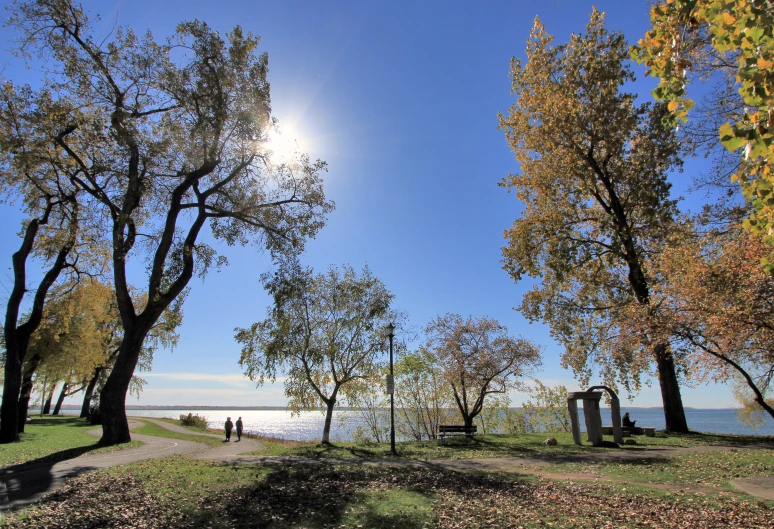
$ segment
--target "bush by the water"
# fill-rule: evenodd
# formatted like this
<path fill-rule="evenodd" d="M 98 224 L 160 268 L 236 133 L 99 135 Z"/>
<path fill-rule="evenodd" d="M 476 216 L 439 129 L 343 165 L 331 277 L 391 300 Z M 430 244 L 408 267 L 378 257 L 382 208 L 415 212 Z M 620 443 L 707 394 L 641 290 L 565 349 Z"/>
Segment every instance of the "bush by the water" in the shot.
<path fill-rule="evenodd" d="M 202 429 L 207 429 L 208 423 L 206 417 L 204 417 L 190 413 L 187 415 L 181 413 L 179 420 L 183 426 L 190 426 Z"/>

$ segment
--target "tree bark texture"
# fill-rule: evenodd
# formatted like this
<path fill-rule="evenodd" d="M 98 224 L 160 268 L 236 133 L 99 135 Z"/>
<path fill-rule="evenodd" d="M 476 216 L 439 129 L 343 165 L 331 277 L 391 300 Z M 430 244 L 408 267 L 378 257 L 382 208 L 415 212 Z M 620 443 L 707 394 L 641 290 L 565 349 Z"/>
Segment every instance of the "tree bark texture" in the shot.
<path fill-rule="evenodd" d="M 42 412 L 43 415 L 47 415 L 50 414 L 51 410 L 51 405 L 56 386 L 57 385 L 54 385 L 48 395 L 44 404 Z"/>
<path fill-rule="evenodd" d="M 69 385 L 66 381 L 63 385 L 62 389 L 56 403 L 53 413 L 54 416 L 59 415 L 65 398 L 67 396 L 67 392 L 69 388 Z"/>
<path fill-rule="evenodd" d="M 126 329 L 115 364 L 100 394 L 100 412 L 102 420 L 103 435 L 100 442 L 109 445 L 130 442 L 131 438 L 126 415 L 125 402 L 131 380 L 138 361 L 144 340 L 153 324 L 141 327 Z"/>
<path fill-rule="evenodd" d="M 88 418 L 90 414 L 91 403 L 96 385 L 104 369 L 103 367 L 96 368 L 90 381 L 85 391 L 80 416 L 82 418 Z"/>
<path fill-rule="evenodd" d="M 29 404 L 33 387 L 33 377 L 36 370 L 42 360 L 40 356 L 36 354 L 27 362 L 22 376 L 22 381 L 19 400 L 18 417 L 18 433 L 24 433 L 29 409 Z"/>
<path fill-rule="evenodd" d="M 662 396 L 662 401 L 664 412 L 666 430 L 671 432 L 688 433 L 688 428 L 682 401 L 674 360 L 665 343 L 656 346 L 654 353 L 655 353 L 658 377 Z"/>

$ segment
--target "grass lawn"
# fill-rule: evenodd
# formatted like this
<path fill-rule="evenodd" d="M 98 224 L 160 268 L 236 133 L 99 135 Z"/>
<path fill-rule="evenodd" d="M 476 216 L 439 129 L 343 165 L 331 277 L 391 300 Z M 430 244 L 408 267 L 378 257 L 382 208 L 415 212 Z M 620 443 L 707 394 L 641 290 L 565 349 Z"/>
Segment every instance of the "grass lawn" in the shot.
<path fill-rule="evenodd" d="M 612 462 L 568 463 L 552 465 L 543 469 L 550 472 L 586 473 L 608 477 L 628 482 L 641 484 L 654 483 L 711 487 L 727 490 L 734 490 L 729 481 L 739 478 L 774 475 L 774 449 L 737 449 L 731 448 L 727 450 L 701 452 L 660 459 L 629 460 Z"/>
<path fill-rule="evenodd" d="M 438 441 L 400 442 L 396 444 L 397 458 L 422 459 L 457 459 L 534 456 L 548 454 L 569 454 L 608 451 L 608 448 L 596 448 L 585 442 L 582 446 L 575 445 L 569 433 L 546 434 L 542 433 L 512 435 L 477 435 L 471 439 L 460 436 L 448 438 L 442 446 Z M 327 446 L 315 443 L 299 443 L 295 446 L 275 444 L 255 455 L 292 455 L 319 458 L 333 457 L 340 458 L 363 458 L 368 459 L 391 458 L 388 444 L 342 442 Z M 719 444 L 742 445 L 759 444 L 774 447 L 774 438 L 770 436 L 747 436 L 704 434 L 666 434 L 660 431 L 656 437 L 635 436 L 637 446 L 623 445 L 621 449 L 629 450 L 656 449 L 666 447 L 682 447 Z M 550 446 L 543 443 L 551 434 L 558 440 L 558 445 Z"/>
<path fill-rule="evenodd" d="M 36 460 L 60 460 L 69 459 L 85 453 L 97 453 L 113 451 L 142 445 L 139 441 L 106 447 L 98 445 L 99 438 L 84 433 L 99 427 L 87 424 L 85 419 L 65 416 L 49 416 L 41 419 L 37 418 L 25 426 L 25 432 L 21 434 L 19 442 L 0 445 L 0 467 L 4 467 Z"/>
<path fill-rule="evenodd" d="M 423 528 L 541 528 L 606 529 L 658 527 L 663 529 L 746 528 L 770 527 L 774 508 L 742 494 L 723 492 L 710 497 L 676 492 L 627 490 L 627 486 L 590 483 L 561 483 L 515 475 L 449 472 L 427 469 L 383 468 L 325 465 L 285 465 L 235 466 L 173 457 L 102 470 L 76 478 L 47 499 L 7 518 L 4 525 L 10 529 L 54 526 L 62 528 L 89 527 L 155 528 L 210 527 L 215 529 L 256 527 L 277 529 L 382 528 L 418 529 Z"/>
<path fill-rule="evenodd" d="M 160 437 L 186 440 L 206 444 L 213 446 L 222 446 L 222 439 L 211 437 L 201 435 L 197 435 L 193 432 L 212 433 L 199 429 L 189 428 L 192 432 L 191 434 L 185 434 L 171 431 L 152 423 L 146 422 L 144 426 L 131 430 L 134 433 Z M 179 425 L 179 421 L 169 420 L 167 422 Z"/>

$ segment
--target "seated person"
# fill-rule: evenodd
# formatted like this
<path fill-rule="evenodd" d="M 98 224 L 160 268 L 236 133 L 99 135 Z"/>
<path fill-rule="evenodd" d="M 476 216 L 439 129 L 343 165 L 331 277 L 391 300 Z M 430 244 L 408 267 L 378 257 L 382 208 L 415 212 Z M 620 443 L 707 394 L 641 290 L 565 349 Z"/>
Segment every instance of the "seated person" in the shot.
<path fill-rule="evenodd" d="M 634 421 L 631 420 L 628 412 L 626 413 L 625 413 L 622 419 L 622 426 L 627 428 L 631 428 L 635 427 L 636 420 Z"/>

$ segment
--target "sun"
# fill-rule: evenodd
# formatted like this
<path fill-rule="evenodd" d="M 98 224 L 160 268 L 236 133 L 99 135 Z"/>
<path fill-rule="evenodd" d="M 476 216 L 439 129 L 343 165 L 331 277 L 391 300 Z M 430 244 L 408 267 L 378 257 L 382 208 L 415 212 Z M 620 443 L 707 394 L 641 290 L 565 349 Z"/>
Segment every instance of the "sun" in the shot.
<path fill-rule="evenodd" d="M 300 143 L 297 135 L 291 126 L 284 124 L 282 125 L 276 125 L 272 127 L 268 134 L 267 141 L 262 144 L 263 149 L 269 153 L 272 162 L 280 164 L 293 162 L 298 156 L 300 151 Z"/>

